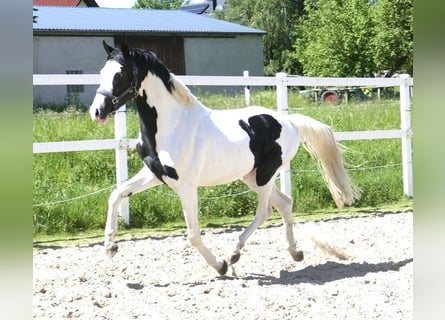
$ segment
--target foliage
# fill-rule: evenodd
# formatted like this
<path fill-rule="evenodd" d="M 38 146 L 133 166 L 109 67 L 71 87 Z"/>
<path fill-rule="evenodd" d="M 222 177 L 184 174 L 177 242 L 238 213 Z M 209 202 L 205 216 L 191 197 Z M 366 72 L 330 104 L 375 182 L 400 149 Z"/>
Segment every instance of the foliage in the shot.
<path fill-rule="evenodd" d="M 33 216 L 34 232 L 52 234 L 59 232 L 75 233 L 105 227 L 107 199 L 115 183 L 115 158 L 113 150 L 40 154 L 33 154 Z M 353 206 L 358 207 L 383 206 L 397 202 L 403 198 L 401 166 L 401 148 L 399 138 L 373 141 L 351 141 L 342 143 L 351 149 L 345 155 L 348 170 L 353 180 L 363 191 L 363 197 Z M 308 101 L 290 89 L 289 94 L 290 112 L 298 112 L 311 116 L 332 126 L 337 131 L 392 129 L 400 126 L 398 101 L 386 100 L 335 106 L 326 106 Z M 45 109 L 36 108 L 34 112 L 33 142 L 105 139 L 113 137 L 114 128 L 113 119 L 104 125 L 98 125 L 91 120 L 88 113 L 79 109 L 71 108 L 60 113 Z M 226 185 L 199 189 L 200 203 L 200 222 L 220 221 L 221 217 L 249 217 L 253 214 L 257 201 L 256 193 L 250 191 L 241 181 Z M 292 178 L 292 192 L 295 212 L 310 212 L 335 207 L 314 159 L 301 149 L 291 164 Z M 130 198 L 131 227 L 158 227 L 170 223 L 184 223 L 179 198 L 167 186 L 160 186 L 135 195 Z M 226 109 L 244 105 L 244 96 L 202 95 L 200 100 L 209 107 Z M 252 91 L 251 104 L 275 108 L 276 99 L 274 90 Z M 134 107 L 127 106 L 127 137 L 137 138 L 139 123 Z M 134 149 L 129 154 L 129 176 L 134 175 L 143 166 Z"/>
<path fill-rule="evenodd" d="M 371 42 L 371 46 L 374 48 L 373 53 L 373 59 L 377 70 L 390 70 L 390 74 L 397 72 L 401 72 L 413 74 L 413 6 L 412 0 L 379 0 L 373 7 L 372 13 L 375 26 L 375 35 Z"/>
<path fill-rule="evenodd" d="M 312 76 L 373 76 L 375 72 L 386 70 L 406 72 L 412 75 L 413 69 L 413 11 L 412 0 L 300 0 L 296 1 L 262 0 L 227 0 L 225 13 L 217 13 L 216 17 L 267 31 L 263 38 L 265 74 L 269 75 L 281 71 L 293 74 L 302 74 Z"/>
<path fill-rule="evenodd" d="M 369 0 L 319 0 L 314 3 L 310 1 L 305 1 L 305 9 L 308 14 L 301 25 L 296 27 L 298 37 L 295 43 L 295 51 L 293 57 L 303 65 L 303 74 L 310 76 L 328 76 L 337 77 L 360 76 L 370 76 L 375 70 L 371 56 L 372 49 L 371 44 L 373 33 L 373 22 L 371 18 Z"/>
<path fill-rule="evenodd" d="M 412 64 L 413 58 L 412 41 L 413 37 L 412 28 L 413 23 L 412 0 L 381 0 L 377 1 L 361 0 L 319 0 L 305 2 L 305 10 L 307 14 L 300 25 L 296 25 L 296 40 L 294 46 L 294 52 L 290 55 L 291 59 L 303 65 L 303 74 L 313 76 L 373 76 L 376 71 L 390 69 L 392 74 L 397 71 L 412 73 Z"/>
<path fill-rule="evenodd" d="M 217 17 L 233 22 L 267 31 L 267 34 L 263 36 L 265 72 L 266 75 L 272 75 L 278 72 L 285 71 L 291 73 L 295 73 L 299 69 L 294 65 L 287 64 L 287 52 L 291 47 L 294 39 L 293 38 L 292 30 L 295 23 L 303 13 L 303 0 L 292 1 L 272 0 L 227 0 L 224 14 L 217 15 Z"/>
<path fill-rule="evenodd" d="M 226 0 L 224 11 L 217 11 L 212 14 L 217 18 L 264 30 L 268 33 L 263 36 L 265 75 L 271 75 L 282 71 L 292 74 L 301 74 L 312 76 L 346 77 L 351 76 L 374 76 L 374 73 L 383 70 L 390 70 L 390 75 L 399 72 L 413 74 L 413 4 L 412 0 L 273 0 Z M 137 0 L 134 8 L 169 9 L 177 9 L 183 1 L 178 0 Z"/>
<path fill-rule="evenodd" d="M 165 9 L 172 10 L 176 9 L 180 7 L 182 3 L 182 0 L 137 0 L 135 3 L 134 8 L 139 9 Z"/>

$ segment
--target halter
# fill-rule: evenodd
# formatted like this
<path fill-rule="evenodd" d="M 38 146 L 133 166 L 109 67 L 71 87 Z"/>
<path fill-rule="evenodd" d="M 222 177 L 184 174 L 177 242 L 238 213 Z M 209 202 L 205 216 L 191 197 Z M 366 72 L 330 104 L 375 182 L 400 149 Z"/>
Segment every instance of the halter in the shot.
<path fill-rule="evenodd" d="M 128 96 L 130 96 L 130 99 L 135 98 L 138 94 L 137 88 L 138 84 L 137 75 L 138 75 L 138 71 L 137 67 L 136 67 L 133 62 L 132 73 L 133 79 L 128 88 L 122 93 L 118 96 L 115 96 L 111 93 L 100 88 L 96 91 L 96 94 L 100 94 L 111 99 L 113 106 L 116 110 L 120 106 L 119 102 Z"/>

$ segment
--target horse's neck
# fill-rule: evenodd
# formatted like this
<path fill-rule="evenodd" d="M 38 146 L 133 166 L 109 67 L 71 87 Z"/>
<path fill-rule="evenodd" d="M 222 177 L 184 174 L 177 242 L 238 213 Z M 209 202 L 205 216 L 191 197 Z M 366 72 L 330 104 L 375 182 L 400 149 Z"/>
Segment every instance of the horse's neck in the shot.
<path fill-rule="evenodd" d="M 172 93 L 180 104 L 188 107 L 199 106 L 200 104 L 195 96 L 190 92 L 189 88 L 184 85 L 174 74 L 170 74 L 173 85 L 174 88 Z"/>
<path fill-rule="evenodd" d="M 177 105 L 181 107 L 192 107 L 199 106 L 200 104 L 197 99 L 190 91 L 181 81 L 177 79 L 175 75 L 171 74 L 172 89 L 169 91 L 161 79 L 149 72 L 145 79 L 142 81 L 140 91 L 145 90 L 149 98 L 149 102 L 153 103 L 162 104 L 173 104 Z"/>
<path fill-rule="evenodd" d="M 142 96 L 146 95 L 146 102 L 150 108 L 156 108 L 158 130 L 163 132 L 164 128 L 167 132 L 172 132 L 172 128 L 176 128 L 193 113 L 195 115 L 206 109 L 188 90 L 184 85 L 174 78 L 173 77 L 174 87 L 171 92 L 168 91 L 161 79 L 149 73 L 141 84 L 140 93 Z M 190 97 L 186 95 L 190 93 Z M 188 105 L 184 105 L 184 103 L 188 103 Z"/>
<path fill-rule="evenodd" d="M 148 73 L 147 77 L 142 81 L 140 90 L 139 94 L 148 96 L 147 97 L 147 103 L 151 106 L 158 108 L 168 108 L 175 107 L 176 103 L 173 97 L 165 87 L 165 86 L 159 78 L 155 76 L 150 73 Z"/>

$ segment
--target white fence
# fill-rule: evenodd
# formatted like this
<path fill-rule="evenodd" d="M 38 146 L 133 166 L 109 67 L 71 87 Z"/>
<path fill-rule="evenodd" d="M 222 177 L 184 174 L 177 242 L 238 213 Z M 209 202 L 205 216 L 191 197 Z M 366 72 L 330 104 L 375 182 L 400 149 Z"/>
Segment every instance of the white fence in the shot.
<path fill-rule="evenodd" d="M 412 139 L 410 95 L 410 88 L 413 84 L 413 79 L 406 75 L 402 75 L 398 78 L 330 78 L 296 77 L 288 76 L 284 73 L 279 73 L 274 77 L 249 77 L 246 71 L 243 77 L 229 76 L 177 76 L 187 85 L 212 86 L 275 86 L 277 95 L 277 108 L 280 113 L 288 114 L 288 95 L 287 87 L 291 86 L 344 87 L 393 87 L 398 86 L 400 90 L 400 108 L 401 124 L 399 129 L 387 130 L 340 132 L 336 132 L 334 137 L 338 140 L 354 140 L 400 138 L 402 142 L 402 156 L 403 190 L 408 197 L 413 197 L 412 148 Z M 127 135 L 125 105 L 115 114 L 115 138 L 111 139 L 33 143 L 33 153 L 44 153 L 116 149 L 116 180 L 118 185 L 128 179 L 127 150 L 136 146 L 136 139 L 128 139 Z M 36 73 L 33 77 L 33 85 L 98 85 L 101 77 L 95 74 L 75 75 L 55 74 L 49 75 Z M 281 189 L 287 194 L 291 194 L 290 173 L 289 167 L 280 172 Z M 120 213 L 125 223 L 130 223 L 128 198 L 121 204 Z M 248 104 L 250 93 L 246 88 L 246 103 Z"/>

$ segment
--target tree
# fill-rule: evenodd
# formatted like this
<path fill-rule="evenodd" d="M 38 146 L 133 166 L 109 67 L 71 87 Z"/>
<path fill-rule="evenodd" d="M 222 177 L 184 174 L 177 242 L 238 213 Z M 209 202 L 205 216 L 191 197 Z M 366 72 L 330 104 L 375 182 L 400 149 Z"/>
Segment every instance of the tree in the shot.
<path fill-rule="evenodd" d="M 176 9 L 180 7 L 183 1 L 181 0 L 137 0 L 134 6 L 134 8 L 139 9 L 165 9 L 172 10 Z"/>
<path fill-rule="evenodd" d="M 412 0 L 305 0 L 306 15 L 300 24 L 295 25 L 295 37 L 294 50 L 289 56 L 291 63 L 302 64 L 303 74 L 313 76 L 373 76 L 375 71 L 388 70 L 392 73 L 400 71 L 412 74 L 413 66 L 413 19 Z"/>
<path fill-rule="evenodd" d="M 287 54 L 292 47 L 294 40 L 292 31 L 295 22 L 298 21 L 303 12 L 303 0 L 227 0 L 225 9 L 223 13 L 216 13 L 215 17 L 225 19 L 225 20 L 264 30 L 268 33 L 263 38 L 265 73 L 270 75 L 280 71 L 295 73 L 295 65 L 287 64 Z"/>
<path fill-rule="evenodd" d="M 371 76 L 375 70 L 374 61 L 371 57 L 372 47 L 371 42 L 374 31 L 374 24 L 370 14 L 371 5 L 369 0 L 318 0 L 305 2 L 305 9 L 307 13 L 301 24 L 295 27 L 296 38 L 293 52 L 289 57 L 303 66 L 303 74 L 311 76 L 330 76 L 337 77 L 360 76 Z"/>
<path fill-rule="evenodd" d="M 379 0 L 373 7 L 372 11 L 375 27 L 375 35 L 372 40 L 373 54 L 373 59 L 377 70 L 389 70 L 391 74 L 398 72 L 404 72 L 413 75 L 413 5 L 412 0 Z"/>

